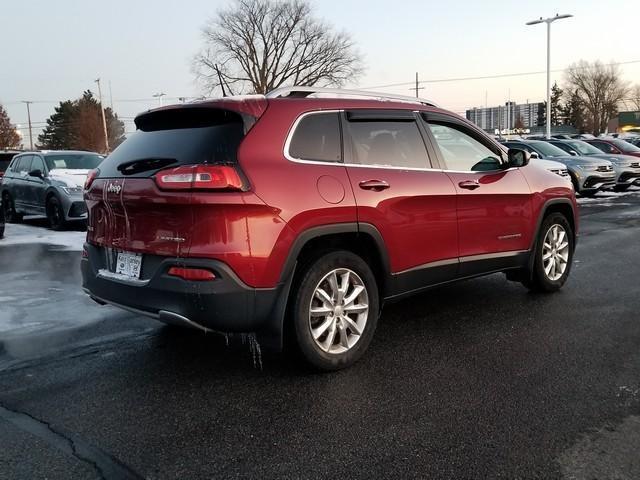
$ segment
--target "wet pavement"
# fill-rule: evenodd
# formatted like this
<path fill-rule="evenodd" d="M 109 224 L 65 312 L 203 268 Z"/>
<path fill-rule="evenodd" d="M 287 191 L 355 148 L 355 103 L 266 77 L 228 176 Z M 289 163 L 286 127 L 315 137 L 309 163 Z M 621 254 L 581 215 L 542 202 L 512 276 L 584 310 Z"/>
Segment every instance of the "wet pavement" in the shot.
<path fill-rule="evenodd" d="M 79 252 L 72 247 L 48 246 L 44 238 L 33 244 L 0 245 L 0 478 L 330 478 L 640 478 L 640 196 L 638 189 L 627 195 L 603 195 L 582 201 L 582 228 L 571 279 L 558 295 L 533 295 L 500 274 L 439 288 L 386 308 L 368 354 L 351 369 L 331 374 L 313 374 L 287 355 L 263 354 L 262 369 L 255 366 L 249 347 L 238 341 L 227 347 L 223 338 L 167 327 L 145 318 L 90 302 L 79 289 Z"/>

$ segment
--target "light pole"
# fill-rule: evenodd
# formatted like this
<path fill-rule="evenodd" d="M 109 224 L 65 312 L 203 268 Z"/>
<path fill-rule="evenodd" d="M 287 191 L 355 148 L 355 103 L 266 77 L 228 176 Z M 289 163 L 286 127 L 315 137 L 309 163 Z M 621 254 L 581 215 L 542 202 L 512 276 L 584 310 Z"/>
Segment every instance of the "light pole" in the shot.
<path fill-rule="evenodd" d="M 33 150 L 33 143 L 32 128 L 32 124 L 30 114 L 30 105 L 34 102 L 30 101 L 22 101 L 22 103 L 26 104 L 28 116 L 29 137 L 30 141 L 30 150 Z"/>
<path fill-rule="evenodd" d="M 568 18 L 574 16 L 570 14 L 564 14 L 562 15 L 556 14 L 556 16 L 543 19 L 541 16 L 540 19 L 534 20 L 526 23 L 526 25 L 533 25 L 543 23 L 547 23 L 547 97 L 546 120 L 546 138 L 551 138 L 551 94 L 550 71 L 550 51 L 551 29 L 551 23 L 557 20 Z"/>
<path fill-rule="evenodd" d="M 108 134 L 106 121 L 104 108 L 103 106 L 101 89 L 100 78 L 99 78 L 94 81 L 97 83 L 98 91 L 101 116 L 104 136 L 105 148 L 105 153 L 107 154 L 109 153 L 109 149 Z"/>

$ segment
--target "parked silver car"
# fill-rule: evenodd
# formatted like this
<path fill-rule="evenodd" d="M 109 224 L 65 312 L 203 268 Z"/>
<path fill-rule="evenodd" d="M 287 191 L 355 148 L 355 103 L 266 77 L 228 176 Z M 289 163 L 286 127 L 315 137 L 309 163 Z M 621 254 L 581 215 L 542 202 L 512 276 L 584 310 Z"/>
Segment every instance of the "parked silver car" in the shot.
<path fill-rule="evenodd" d="M 574 156 L 578 155 L 582 157 L 593 159 L 599 159 L 611 162 L 613 166 L 616 178 L 615 190 L 620 191 L 627 190 L 631 185 L 640 183 L 640 159 L 629 155 L 610 154 L 606 153 L 587 142 L 579 140 L 559 140 L 551 139 L 547 141 Z"/>
<path fill-rule="evenodd" d="M 52 229 L 57 230 L 64 229 L 69 221 L 86 219 L 87 212 L 83 197 L 83 186 L 89 171 L 97 167 L 105 157 L 95 153 L 79 151 L 41 151 L 37 152 L 27 152 L 14 157 L 5 173 L 0 189 L 0 194 L 6 222 L 21 222 L 23 215 L 46 215 Z"/>
<path fill-rule="evenodd" d="M 613 164 L 609 161 L 597 158 L 574 156 L 554 146 L 555 143 L 551 144 L 544 141 L 534 140 L 519 140 L 517 141 L 509 141 L 504 143 L 507 147 L 526 150 L 538 158 L 560 162 L 565 165 L 568 171 L 576 192 L 583 196 L 592 196 L 602 189 L 616 186 L 616 175 Z M 555 142 L 555 138 L 548 141 Z"/>

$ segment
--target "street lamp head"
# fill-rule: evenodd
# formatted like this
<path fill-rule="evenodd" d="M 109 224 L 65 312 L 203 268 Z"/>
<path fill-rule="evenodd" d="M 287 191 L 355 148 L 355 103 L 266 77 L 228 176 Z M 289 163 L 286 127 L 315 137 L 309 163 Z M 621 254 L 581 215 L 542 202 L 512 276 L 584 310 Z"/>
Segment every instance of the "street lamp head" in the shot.
<path fill-rule="evenodd" d="M 534 25 L 542 23 L 546 23 L 549 24 L 557 20 L 573 17 L 573 15 L 569 14 L 556 14 L 556 16 L 547 18 L 545 19 L 541 17 L 539 19 L 531 21 L 526 23 L 526 25 Z"/>

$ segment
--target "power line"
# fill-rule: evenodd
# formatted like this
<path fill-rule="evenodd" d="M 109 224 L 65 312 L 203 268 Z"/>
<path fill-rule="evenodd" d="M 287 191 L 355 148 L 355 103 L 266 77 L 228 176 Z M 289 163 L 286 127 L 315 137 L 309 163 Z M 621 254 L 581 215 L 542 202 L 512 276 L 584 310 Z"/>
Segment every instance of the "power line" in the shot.
<path fill-rule="evenodd" d="M 546 70 L 544 71 L 521 72 L 515 73 L 508 73 L 468 77 L 459 77 L 443 78 L 424 80 L 420 80 L 418 84 L 431 83 L 440 83 L 462 81 L 468 81 L 489 79 L 504 78 L 523 76 L 528 76 L 542 74 L 546 74 Z M 403 86 L 414 85 L 416 82 L 404 82 L 392 84 L 362 87 L 364 89 L 370 89 L 387 88 Z M 632 60 L 634 61 L 619 62 L 604 64 L 604 66 L 616 66 L 640 63 L 640 60 Z M 566 71 L 569 67 L 565 67 L 567 68 L 551 70 L 551 72 L 557 73 Z M 578 67 L 578 69 L 586 69 L 595 68 L 592 66 L 585 67 Z"/>

